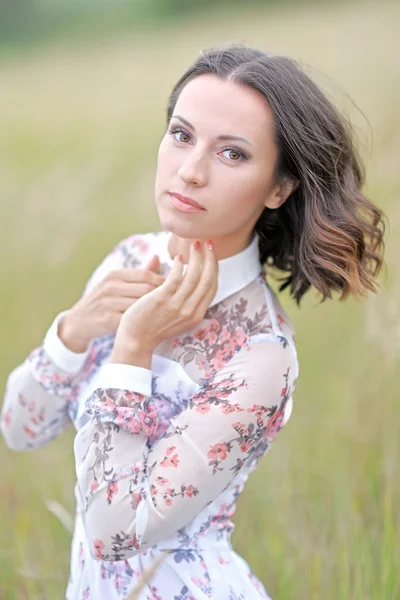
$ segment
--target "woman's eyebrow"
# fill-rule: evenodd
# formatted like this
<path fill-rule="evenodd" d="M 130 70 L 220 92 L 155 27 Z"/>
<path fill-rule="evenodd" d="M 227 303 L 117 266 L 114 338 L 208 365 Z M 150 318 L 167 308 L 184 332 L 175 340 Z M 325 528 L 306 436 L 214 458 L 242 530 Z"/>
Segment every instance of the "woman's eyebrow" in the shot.
<path fill-rule="evenodd" d="M 254 145 L 252 143 L 245 138 L 228 134 L 227 134 L 217 136 L 218 141 L 219 140 L 237 140 L 242 141 L 250 145 Z M 195 129 L 191 123 L 181 116 L 179 115 L 172 115 L 171 119 L 176 118 L 180 120 L 194 131 L 195 131 Z"/>

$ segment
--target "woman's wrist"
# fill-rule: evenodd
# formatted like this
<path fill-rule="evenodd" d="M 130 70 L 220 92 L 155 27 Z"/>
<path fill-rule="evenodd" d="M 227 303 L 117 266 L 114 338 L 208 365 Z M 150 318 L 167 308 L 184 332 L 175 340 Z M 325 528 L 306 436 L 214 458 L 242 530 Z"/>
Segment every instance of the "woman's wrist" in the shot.
<path fill-rule="evenodd" d="M 86 352 L 91 340 L 85 339 L 78 335 L 77 329 L 72 326 L 67 314 L 61 320 L 58 325 L 58 329 L 57 334 L 62 343 L 72 352 L 74 352 L 78 354 Z"/>
<path fill-rule="evenodd" d="M 126 364 L 149 369 L 151 368 L 152 356 L 154 348 L 136 339 L 122 340 L 116 339 L 110 359 L 110 363 Z"/>

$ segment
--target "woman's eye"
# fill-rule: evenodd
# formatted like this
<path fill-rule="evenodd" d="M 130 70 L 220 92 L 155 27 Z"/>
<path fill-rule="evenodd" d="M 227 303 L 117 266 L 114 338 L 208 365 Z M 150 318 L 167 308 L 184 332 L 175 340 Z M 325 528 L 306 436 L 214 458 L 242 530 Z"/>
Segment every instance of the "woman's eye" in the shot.
<path fill-rule="evenodd" d="M 175 136 L 176 141 L 186 144 L 190 141 L 191 137 L 185 130 L 179 127 L 173 127 L 167 130 L 168 134 Z M 223 153 L 227 152 L 230 153 L 230 156 L 226 156 L 230 162 L 238 162 L 242 159 L 243 160 L 248 160 L 248 159 L 245 153 L 237 148 L 233 147 L 228 147 L 221 151 Z M 178 134 L 178 136 L 175 135 Z"/>
<path fill-rule="evenodd" d="M 240 150 L 236 148 L 226 148 L 221 152 L 226 152 L 230 153 L 230 156 L 226 157 L 232 162 L 238 162 L 242 159 L 243 160 L 247 160 L 247 156 Z"/>
<path fill-rule="evenodd" d="M 169 130 L 168 129 L 168 133 L 174 136 L 177 132 L 179 135 L 176 139 L 181 142 L 185 144 L 188 140 L 185 141 L 181 136 L 185 136 L 190 139 L 190 137 L 183 129 L 177 128 L 173 128 Z"/>
<path fill-rule="evenodd" d="M 242 152 L 241 154 L 238 150 L 232 149 L 227 149 L 222 152 L 226 152 L 230 153 L 230 156 L 228 156 L 229 159 L 235 162 L 241 159 L 242 157 Z"/>

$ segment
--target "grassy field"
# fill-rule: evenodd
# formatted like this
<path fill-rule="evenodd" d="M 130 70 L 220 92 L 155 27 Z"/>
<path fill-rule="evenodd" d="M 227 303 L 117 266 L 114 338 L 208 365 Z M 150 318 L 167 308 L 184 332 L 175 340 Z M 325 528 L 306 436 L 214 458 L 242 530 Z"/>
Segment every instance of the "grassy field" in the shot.
<path fill-rule="evenodd" d="M 175 81 L 201 49 L 234 39 L 298 58 L 355 123 L 367 169 L 369 194 L 387 213 L 390 223 L 381 293 L 364 302 L 327 302 L 321 306 L 312 294 L 298 310 L 286 296 L 282 299 L 296 326 L 301 370 L 292 418 L 270 454 L 252 476 L 238 503 L 234 544 L 267 587 L 274 600 L 395 600 L 400 598 L 400 476 L 399 472 L 400 438 L 400 240 L 400 178 L 400 46 L 397 40 L 400 10 L 396 2 L 366 3 L 321 6 L 223 11 L 217 17 L 175 22 L 153 34 L 120 37 L 88 45 L 63 43 L 0 60 L 0 75 L 1 287 L 1 347 L 0 378 L 3 386 L 8 373 L 40 342 L 54 315 L 74 303 L 91 271 L 116 242 L 130 233 L 159 229 L 153 194 L 156 152 L 164 130 L 166 97 Z M 70 514 L 74 511 L 72 430 L 46 448 L 26 454 L 12 454 L 0 440 L 0 600 L 62 599 L 66 584 L 71 533 L 51 507 L 54 500 Z M 345 92 L 349 94 L 365 116 L 356 110 Z"/>

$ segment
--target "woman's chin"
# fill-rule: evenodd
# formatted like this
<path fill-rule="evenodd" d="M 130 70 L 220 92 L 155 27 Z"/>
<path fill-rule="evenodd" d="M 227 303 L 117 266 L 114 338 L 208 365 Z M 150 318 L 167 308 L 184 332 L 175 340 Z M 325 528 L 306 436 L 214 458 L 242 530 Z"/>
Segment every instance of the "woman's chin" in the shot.
<path fill-rule="evenodd" d="M 159 215 L 159 219 L 162 229 L 170 232 L 178 237 L 183 238 L 189 238 L 204 237 L 200 230 L 194 223 L 186 222 L 177 215 L 177 216 L 160 212 Z"/>

